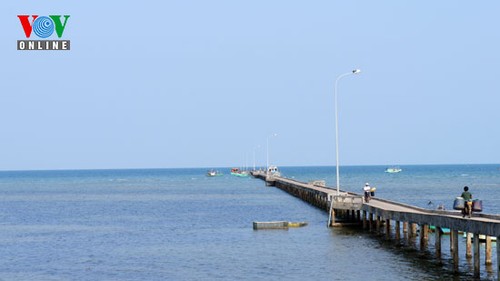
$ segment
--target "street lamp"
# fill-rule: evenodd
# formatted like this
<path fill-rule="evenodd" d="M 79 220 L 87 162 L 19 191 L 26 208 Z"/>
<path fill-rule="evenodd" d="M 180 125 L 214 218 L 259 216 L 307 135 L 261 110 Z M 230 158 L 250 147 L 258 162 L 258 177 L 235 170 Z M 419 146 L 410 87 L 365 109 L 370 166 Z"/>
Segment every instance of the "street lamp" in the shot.
<path fill-rule="evenodd" d="M 358 74 L 362 71 L 359 69 L 355 69 L 350 72 L 345 73 L 338 76 L 335 82 L 334 94 L 335 98 L 335 119 L 336 141 L 336 179 L 337 195 L 339 195 L 340 178 L 339 171 L 339 146 L 338 119 L 337 98 L 337 89 L 339 80 L 342 78 L 352 74 Z"/>
<path fill-rule="evenodd" d="M 267 154 L 266 159 L 267 159 L 266 162 L 266 174 L 268 173 L 269 167 L 269 138 L 271 137 L 275 137 L 279 134 L 276 133 L 274 133 L 272 134 L 267 137 L 266 144 L 267 148 L 266 146 L 266 156 Z"/>

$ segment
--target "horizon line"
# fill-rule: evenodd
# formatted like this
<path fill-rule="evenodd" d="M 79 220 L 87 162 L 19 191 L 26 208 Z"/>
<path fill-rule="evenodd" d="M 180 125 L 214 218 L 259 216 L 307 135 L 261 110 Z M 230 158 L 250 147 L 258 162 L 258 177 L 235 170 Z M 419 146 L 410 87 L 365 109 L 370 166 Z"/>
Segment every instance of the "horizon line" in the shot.
<path fill-rule="evenodd" d="M 102 171 L 133 170 L 165 170 L 172 169 L 170 170 L 179 169 L 229 169 L 235 167 L 242 168 L 239 166 L 218 166 L 202 167 L 204 166 L 195 167 L 149 167 L 137 168 L 139 167 L 131 168 L 66 168 L 44 169 L 20 169 L 4 170 L 0 170 L 0 172 L 32 172 L 55 171 Z M 447 165 L 451 166 L 466 165 L 500 165 L 500 163 L 436 163 L 432 164 L 396 164 L 392 165 L 384 164 L 374 164 L 362 165 L 358 164 L 354 165 L 342 165 L 339 167 L 391 167 L 398 166 L 396 167 L 415 166 L 443 166 Z M 282 165 L 281 167 L 288 167 L 292 168 L 299 167 L 335 167 L 335 165 L 299 165 L 301 166 L 293 165 Z M 251 171 L 252 167 L 251 167 L 246 168 Z M 266 166 L 255 166 L 261 168 Z"/>

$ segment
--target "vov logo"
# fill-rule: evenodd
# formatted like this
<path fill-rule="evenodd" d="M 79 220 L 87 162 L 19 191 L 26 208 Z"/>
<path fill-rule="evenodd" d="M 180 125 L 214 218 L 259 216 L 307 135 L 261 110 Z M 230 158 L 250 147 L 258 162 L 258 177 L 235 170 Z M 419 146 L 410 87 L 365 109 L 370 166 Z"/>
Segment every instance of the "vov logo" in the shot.
<path fill-rule="evenodd" d="M 62 38 L 68 22 L 70 15 L 51 15 L 47 16 L 31 15 L 17 15 L 22 27 L 24 34 L 27 39 L 33 39 L 34 35 L 41 39 L 45 39 L 51 37 L 55 33 L 58 38 Z M 17 40 L 17 50 L 70 50 L 70 41 L 68 40 Z"/>

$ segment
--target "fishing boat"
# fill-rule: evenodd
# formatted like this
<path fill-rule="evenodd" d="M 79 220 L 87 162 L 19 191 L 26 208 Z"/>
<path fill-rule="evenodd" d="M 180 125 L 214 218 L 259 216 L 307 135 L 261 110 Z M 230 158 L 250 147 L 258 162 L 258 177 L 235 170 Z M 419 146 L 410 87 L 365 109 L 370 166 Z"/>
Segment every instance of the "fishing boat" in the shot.
<path fill-rule="evenodd" d="M 247 171 L 243 171 L 238 168 L 232 168 L 231 171 L 231 175 L 232 175 L 240 177 L 247 177 L 249 176 L 249 172 Z"/>
<path fill-rule="evenodd" d="M 398 167 L 390 167 L 386 169 L 385 172 L 388 173 L 398 173 L 402 171 L 402 169 Z"/>
<path fill-rule="evenodd" d="M 216 170 L 210 170 L 207 172 L 207 176 L 209 177 L 213 177 L 222 176 L 223 174 Z"/>

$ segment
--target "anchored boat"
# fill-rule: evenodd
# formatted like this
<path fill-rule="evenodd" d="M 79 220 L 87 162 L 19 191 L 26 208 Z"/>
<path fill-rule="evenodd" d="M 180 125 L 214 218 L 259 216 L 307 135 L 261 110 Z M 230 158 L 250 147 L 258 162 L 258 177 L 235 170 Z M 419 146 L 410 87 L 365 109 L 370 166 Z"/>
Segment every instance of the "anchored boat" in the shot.
<path fill-rule="evenodd" d="M 207 172 L 207 176 L 209 177 L 213 177 L 222 176 L 223 174 L 216 170 L 210 170 Z"/>
<path fill-rule="evenodd" d="M 398 173 L 402 171 L 402 169 L 398 167 L 390 167 L 386 169 L 385 172 L 388 173 Z"/>
<path fill-rule="evenodd" d="M 278 221 L 273 221 L 269 222 L 253 222 L 253 228 L 254 230 L 263 229 L 287 229 L 291 227 L 302 227 L 307 225 L 307 222 L 298 222 Z"/>
<path fill-rule="evenodd" d="M 237 176 L 240 177 L 247 177 L 249 176 L 249 172 L 247 171 L 242 171 L 238 168 L 232 168 L 231 171 L 231 175 Z"/>

